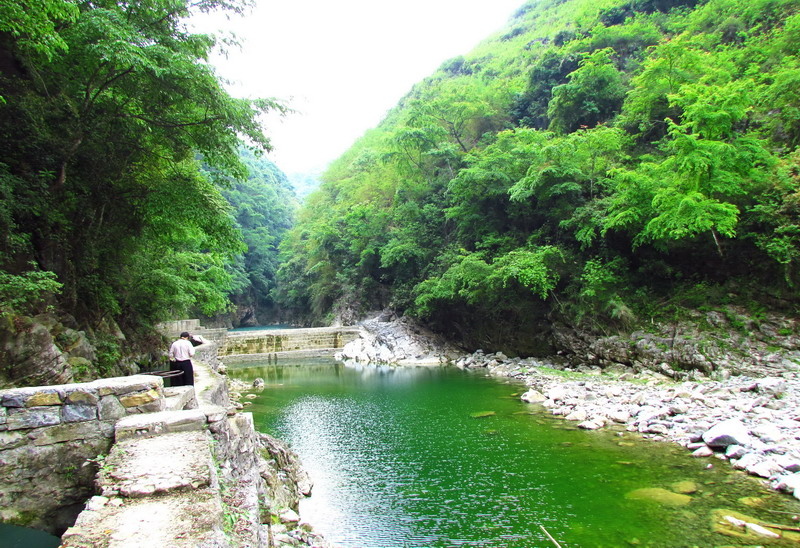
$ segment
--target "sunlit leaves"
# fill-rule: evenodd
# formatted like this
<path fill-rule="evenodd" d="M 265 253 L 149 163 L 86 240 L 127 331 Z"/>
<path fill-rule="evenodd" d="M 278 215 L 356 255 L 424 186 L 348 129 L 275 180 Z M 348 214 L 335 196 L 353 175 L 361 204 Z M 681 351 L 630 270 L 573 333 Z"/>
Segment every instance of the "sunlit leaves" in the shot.
<path fill-rule="evenodd" d="M 501 279 L 506 286 L 512 279 L 519 283 L 541 299 L 546 299 L 550 292 L 554 290 L 560 278 L 556 265 L 564 259 L 564 254 L 555 246 L 544 246 L 533 249 L 520 249 L 512 251 L 498 258 L 494 264 L 496 269 L 492 276 Z"/>
<path fill-rule="evenodd" d="M 562 251 L 553 246 L 545 246 L 537 248 L 517 249 L 498 257 L 490 264 L 477 253 L 460 255 L 446 271 L 439 276 L 430 278 L 420 283 L 415 289 L 417 295 L 415 303 L 418 314 L 429 315 L 437 307 L 460 301 L 470 305 L 488 306 L 492 302 L 502 307 L 504 301 L 518 297 L 520 287 L 541 299 L 545 300 L 555 288 L 560 278 L 558 267 L 564 258 Z"/>

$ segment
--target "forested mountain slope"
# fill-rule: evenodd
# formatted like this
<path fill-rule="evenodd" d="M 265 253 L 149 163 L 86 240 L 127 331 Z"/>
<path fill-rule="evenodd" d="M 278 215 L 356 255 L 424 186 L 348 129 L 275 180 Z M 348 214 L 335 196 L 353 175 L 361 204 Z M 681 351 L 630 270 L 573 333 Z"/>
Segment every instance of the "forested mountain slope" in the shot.
<path fill-rule="evenodd" d="M 293 225 L 298 202 L 294 189 L 287 176 L 273 163 L 263 156 L 257 156 L 247 149 L 241 149 L 240 154 L 248 173 L 247 178 L 242 180 L 230 179 L 228 186 L 222 188 L 222 195 L 231 206 L 236 226 L 241 233 L 247 250 L 236 256 L 229 270 L 233 275 L 230 297 L 235 307 L 224 319 L 230 318 L 230 323 L 235 327 L 246 325 L 262 325 L 280 319 L 280 312 L 276 309 L 272 294 L 275 288 L 277 271 L 279 265 L 278 246 L 287 230 Z"/>
<path fill-rule="evenodd" d="M 522 5 L 505 29 L 468 54 L 444 63 L 434 75 L 416 85 L 388 116 L 331 166 L 320 190 L 309 197 L 284 245 L 278 299 L 283 305 L 322 321 L 336 315 L 355 317 L 363 311 L 389 306 L 422 320 L 471 347 L 503 348 L 523 352 L 543 351 L 533 342 L 556 320 L 606 333 L 678 314 L 686 308 L 741 305 L 756 313 L 766 308 L 796 311 L 797 260 L 800 253 L 800 152 L 800 3 L 787 0 L 538 0 Z"/>

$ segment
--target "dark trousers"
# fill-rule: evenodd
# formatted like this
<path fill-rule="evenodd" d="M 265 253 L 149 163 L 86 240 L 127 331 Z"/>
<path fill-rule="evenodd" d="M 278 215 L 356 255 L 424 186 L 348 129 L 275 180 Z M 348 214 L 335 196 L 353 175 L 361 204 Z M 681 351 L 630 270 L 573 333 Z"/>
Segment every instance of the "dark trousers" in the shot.
<path fill-rule="evenodd" d="M 171 362 L 170 371 L 179 370 L 183 372 L 183 375 L 171 378 L 171 386 L 194 386 L 193 364 L 191 360 L 178 360 Z"/>

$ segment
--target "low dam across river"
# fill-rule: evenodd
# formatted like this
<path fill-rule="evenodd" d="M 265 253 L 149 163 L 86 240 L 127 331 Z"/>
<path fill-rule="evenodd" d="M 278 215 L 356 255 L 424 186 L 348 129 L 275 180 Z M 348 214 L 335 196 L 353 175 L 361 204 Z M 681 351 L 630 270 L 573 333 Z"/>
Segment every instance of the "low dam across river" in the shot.
<path fill-rule="evenodd" d="M 294 358 L 329 353 L 341 348 L 346 344 L 358 338 L 360 328 L 352 326 L 344 327 L 308 328 L 231 332 L 227 333 L 219 349 L 219 359 L 229 359 L 237 361 L 256 359 L 264 359 L 265 354 L 277 358 L 290 356 Z"/>
<path fill-rule="evenodd" d="M 193 319 L 166 323 L 162 325 L 162 331 L 170 337 L 176 337 L 185 330 L 216 344 L 217 356 L 205 360 L 213 363 L 217 361 L 276 361 L 281 358 L 297 358 L 314 357 L 322 355 L 331 355 L 348 343 L 358 338 L 360 331 L 358 326 L 273 329 L 268 328 L 233 331 L 225 329 L 209 329 L 202 327 L 198 319 Z"/>

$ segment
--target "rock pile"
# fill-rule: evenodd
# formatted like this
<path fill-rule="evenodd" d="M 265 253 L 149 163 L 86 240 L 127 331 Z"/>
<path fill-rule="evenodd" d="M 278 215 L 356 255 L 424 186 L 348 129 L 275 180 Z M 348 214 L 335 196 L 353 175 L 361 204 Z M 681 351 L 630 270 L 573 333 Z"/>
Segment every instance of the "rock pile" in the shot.
<path fill-rule="evenodd" d="M 343 361 L 352 360 L 363 363 L 386 363 L 406 365 L 436 365 L 444 363 L 463 354 L 462 350 L 449 343 L 443 338 L 405 318 L 395 318 L 387 314 L 360 323 L 360 337 L 344 346 L 341 351 L 336 354 L 336 358 Z"/>
<path fill-rule="evenodd" d="M 487 354 L 480 351 L 456 361 L 460 368 L 486 368 L 491 375 L 517 379 L 526 383 L 529 388 L 520 398 L 525 402 L 539 404 L 567 420 L 574 421 L 584 430 L 614 426 L 637 432 L 650 439 L 675 441 L 691 450 L 694 457 L 712 457 L 730 462 L 733 467 L 769 481 L 771 487 L 800 497 L 800 375 L 792 370 L 777 376 L 758 378 L 735 376 L 716 381 L 700 374 L 692 381 L 676 382 L 665 375 L 646 370 L 636 373 L 629 369 L 602 370 L 596 367 L 560 370 L 558 365 L 531 359 L 509 358 L 501 353 Z"/>

